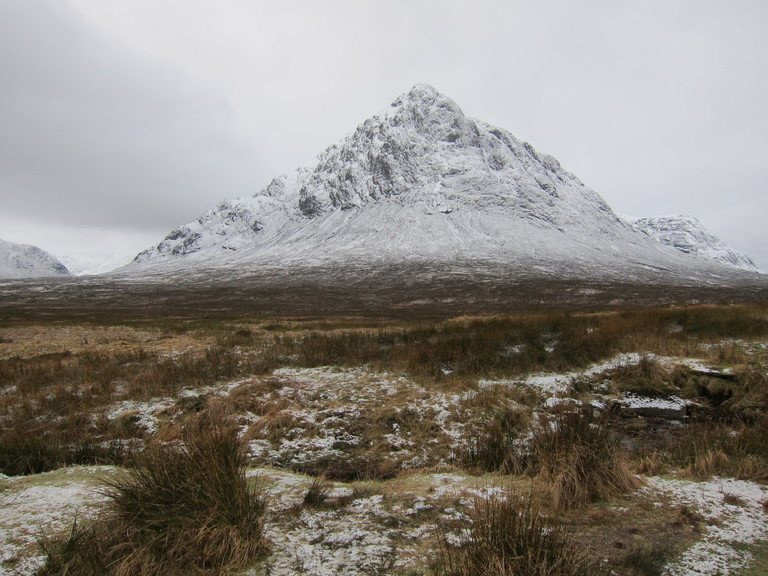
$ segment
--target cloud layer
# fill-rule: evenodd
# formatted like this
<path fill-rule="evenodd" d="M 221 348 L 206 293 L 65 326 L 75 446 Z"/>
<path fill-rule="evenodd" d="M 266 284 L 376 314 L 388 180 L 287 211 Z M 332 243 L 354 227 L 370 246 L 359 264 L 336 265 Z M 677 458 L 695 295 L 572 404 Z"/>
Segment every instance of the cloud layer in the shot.
<path fill-rule="evenodd" d="M 277 175 L 304 163 L 417 82 L 428 82 L 457 101 L 468 115 L 502 126 L 554 156 L 622 213 L 635 216 L 690 213 L 735 247 L 746 252 L 768 270 L 768 243 L 762 222 L 768 212 L 764 164 L 768 150 L 768 40 L 762 28 L 768 17 L 768 4 L 757 0 L 624 3 L 612 1 L 473 2 L 425 0 L 290 2 L 146 0 L 27 0 L 0 3 L 0 110 L 4 124 L 0 136 L 0 238 L 37 244 L 60 255 L 88 251 L 76 230 L 121 230 L 125 250 L 139 251 L 145 238 L 157 243 L 169 229 L 192 219 L 224 198 L 254 193 Z"/>

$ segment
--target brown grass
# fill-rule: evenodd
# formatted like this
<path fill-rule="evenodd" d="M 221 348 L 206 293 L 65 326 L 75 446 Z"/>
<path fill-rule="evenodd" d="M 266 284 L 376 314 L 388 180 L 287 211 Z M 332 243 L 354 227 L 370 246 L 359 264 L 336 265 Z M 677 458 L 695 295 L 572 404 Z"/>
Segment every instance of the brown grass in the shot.
<path fill-rule="evenodd" d="M 583 506 L 588 503 L 633 491 L 642 486 L 642 481 L 632 473 L 617 439 L 603 422 L 594 418 L 590 408 L 576 412 L 561 410 L 552 421 L 545 420 L 534 433 L 533 452 L 533 468 L 549 483 L 553 510 L 566 510 Z"/>
<path fill-rule="evenodd" d="M 683 470 L 686 474 L 696 478 L 706 478 L 715 475 L 728 476 L 762 482 L 768 481 L 768 415 L 756 423 L 731 422 L 723 421 L 692 423 L 688 427 L 680 440 L 671 451 L 672 458 Z"/>
<path fill-rule="evenodd" d="M 465 443 L 459 454 L 459 459 L 462 465 L 471 470 L 483 472 L 519 473 L 526 467 L 518 442 L 520 434 L 528 430 L 529 420 L 527 414 L 520 410 L 504 410 L 494 413 L 489 419 L 478 422 L 469 422 L 465 428 Z"/>
<path fill-rule="evenodd" d="M 43 543 L 48 559 L 38 575 L 74 574 L 147 575 L 221 574 L 244 566 L 266 550 L 262 519 L 264 504 L 260 496 L 250 491 L 245 476 L 245 463 L 241 446 L 233 429 L 218 423 L 200 419 L 186 429 L 181 446 L 152 445 L 122 477 L 109 483 L 110 488 L 106 491 L 110 504 L 103 517 L 94 524 L 84 528 L 75 525 L 68 537 Z"/>
<path fill-rule="evenodd" d="M 361 365 L 408 375 L 427 388 L 463 392 L 474 388 L 479 378 L 512 378 L 532 371 L 574 369 L 620 352 L 701 353 L 704 344 L 737 338 L 759 338 L 768 334 L 765 306 L 700 306 L 683 308 L 633 310 L 595 314 L 525 313 L 435 321 L 418 321 L 336 318 L 317 320 L 227 320 L 158 318 L 134 323 L 136 328 L 119 325 L 112 328 L 80 325 L 50 327 L 51 333 L 73 347 L 35 355 L 30 349 L 19 347 L 23 334 L 43 343 L 46 326 L 15 333 L 4 345 L 25 353 L 11 357 L 0 354 L 0 469 L 7 473 L 30 473 L 76 463 L 120 463 L 126 461 L 123 446 L 152 440 L 130 415 L 113 418 L 106 416 L 117 401 L 176 397 L 183 390 L 266 373 L 278 366 Z M 768 409 L 768 388 L 764 367 L 754 361 L 741 367 L 734 382 L 708 380 L 683 371 L 670 373 L 646 354 L 639 366 L 618 367 L 613 377 L 619 388 L 718 399 L 721 414 L 755 424 Z M 181 425 L 197 412 L 219 410 L 222 415 L 252 413 L 266 418 L 249 432 L 249 437 L 279 442 L 291 425 L 285 404 L 269 389 L 269 377 L 238 388 L 226 399 L 202 396 L 179 399 L 160 424 L 161 439 L 177 439 Z M 339 478 L 351 476 L 353 467 L 360 468 L 360 474 L 391 475 L 398 462 L 381 457 L 386 446 L 376 440 L 386 428 L 375 414 L 365 414 L 366 421 L 349 423 L 374 444 L 367 453 L 350 454 L 347 463 L 319 463 L 310 471 L 322 474 L 324 465 L 338 468 Z M 529 391 L 480 391 L 456 418 L 461 422 L 482 423 L 477 435 L 494 435 L 494 411 L 535 404 L 537 398 Z M 408 425 L 415 438 L 421 428 L 426 439 L 432 427 L 428 416 Z M 481 451 L 480 440 L 469 451 Z"/>
<path fill-rule="evenodd" d="M 320 508 L 327 504 L 333 487 L 332 483 L 323 476 L 318 476 L 313 479 L 306 492 L 302 503 L 304 507 L 313 508 Z"/>
<path fill-rule="evenodd" d="M 509 493 L 498 497 L 476 497 L 464 530 L 468 540 L 457 548 L 449 544 L 442 537 L 438 565 L 437 574 L 444 576 L 515 576 L 521 574 L 532 576 L 593 576 L 604 573 L 577 550 L 568 536 L 563 524 L 546 516 L 526 500 L 516 495 Z"/>

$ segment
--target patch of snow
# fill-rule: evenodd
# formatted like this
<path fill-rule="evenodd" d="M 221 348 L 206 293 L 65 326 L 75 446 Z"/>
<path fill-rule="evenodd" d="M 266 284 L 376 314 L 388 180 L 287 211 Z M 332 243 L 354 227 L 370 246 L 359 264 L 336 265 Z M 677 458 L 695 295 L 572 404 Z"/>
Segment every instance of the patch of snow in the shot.
<path fill-rule="evenodd" d="M 100 505 L 106 501 L 106 497 L 95 490 L 91 484 L 81 477 L 108 473 L 113 469 L 108 467 L 78 467 L 30 477 L 13 477 L 4 480 L 0 488 L 0 576 L 26 574 L 32 574 L 41 564 L 43 557 L 36 549 L 36 543 L 41 536 L 54 534 L 69 529 L 76 518 L 90 518 L 96 514 Z M 71 479 L 76 473 L 79 479 Z"/>
<path fill-rule="evenodd" d="M 687 405 L 686 401 L 676 396 L 656 397 L 641 396 L 630 392 L 624 392 L 622 404 L 631 409 L 653 408 L 657 409 L 677 411 L 684 410 Z"/>
<path fill-rule="evenodd" d="M 174 403 L 174 398 L 164 398 L 147 401 L 127 400 L 117 402 L 107 414 L 107 419 L 114 420 L 122 416 L 130 415 L 148 433 L 152 435 L 157 434 L 158 424 L 158 414 L 170 408 Z"/>
<path fill-rule="evenodd" d="M 551 397 L 567 393 L 575 380 L 579 378 L 590 377 L 621 365 L 635 364 L 640 361 L 641 355 L 634 353 L 620 354 L 604 362 L 597 363 L 584 370 L 562 373 L 543 373 L 530 375 L 517 380 L 504 379 L 500 380 L 491 380 L 481 379 L 478 383 L 480 387 L 487 387 L 499 385 L 508 386 L 526 386 L 536 390 L 546 397 Z"/>
<path fill-rule="evenodd" d="M 686 551 L 680 559 L 666 566 L 663 572 L 665 576 L 728 576 L 747 566 L 752 558 L 745 546 L 768 540 L 768 525 L 764 503 L 768 498 L 768 487 L 742 480 L 716 478 L 706 482 L 698 482 L 651 477 L 642 491 L 654 495 L 662 494 L 677 503 L 693 507 L 710 523 L 702 539 Z M 737 497 L 739 504 L 733 504 L 726 502 L 726 494 Z"/>
<path fill-rule="evenodd" d="M 551 409 L 557 407 L 566 405 L 573 406 L 580 406 L 581 402 L 573 398 L 565 397 L 549 397 L 544 403 L 544 407 Z"/>
<path fill-rule="evenodd" d="M 281 412 L 293 422 L 292 429 L 285 432 L 269 453 L 261 450 L 265 445 L 254 445 L 252 450 L 263 455 L 269 465 L 303 464 L 328 458 L 344 457 L 346 449 L 370 438 L 349 432 L 359 424 L 363 429 L 371 423 L 369 419 L 385 406 L 391 406 L 391 413 L 379 414 L 380 419 L 388 416 L 387 428 L 379 436 L 391 447 L 392 457 L 400 461 L 403 468 L 423 467 L 430 464 L 430 445 L 416 444 L 413 430 L 400 425 L 396 419 L 405 412 L 408 418 L 434 422 L 448 438 L 458 442 L 462 435 L 462 425 L 455 421 L 455 411 L 466 396 L 425 389 L 404 376 L 373 372 L 365 368 L 348 369 L 331 367 L 313 368 L 285 368 L 274 371 L 272 376 L 279 379 L 281 386 L 273 392 L 285 406 Z M 407 406 L 393 406 L 391 398 L 397 394 L 407 394 L 409 400 Z"/>
<path fill-rule="evenodd" d="M 304 573 L 308 576 L 324 576 L 346 574 L 373 574 L 384 573 L 392 568 L 396 554 L 392 530 L 383 526 L 378 520 L 390 516 L 383 505 L 383 496 L 378 495 L 356 500 L 342 511 L 325 511 L 303 510 L 295 521 L 287 527 L 267 523 L 266 534 L 273 544 L 273 552 L 266 561 L 267 571 L 271 576 L 291 576 Z"/>

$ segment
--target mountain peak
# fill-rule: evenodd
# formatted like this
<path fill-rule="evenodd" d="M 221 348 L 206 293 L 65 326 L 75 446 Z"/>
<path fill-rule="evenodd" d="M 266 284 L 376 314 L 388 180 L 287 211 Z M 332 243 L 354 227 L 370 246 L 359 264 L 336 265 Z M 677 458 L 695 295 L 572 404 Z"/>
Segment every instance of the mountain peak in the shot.
<path fill-rule="evenodd" d="M 419 103 L 428 105 L 440 98 L 446 98 L 432 86 L 428 84 L 421 83 L 417 83 L 407 92 L 399 96 L 392 104 L 393 107 L 403 106 L 407 103 Z"/>
<path fill-rule="evenodd" d="M 416 84 L 410 91 L 400 96 L 392 103 L 391 107 L 395 117 L 395 122 L 411 126 L 422 132 L 432 134 L 437 137 L 446 137 L 450 138 L 452 133 L 457 140 L 458 138 L 456 131 L 461 129 L 467 120 L 459 106 L 451 99 L 427 84 Z"/>
<path fill-rule="evenodd" d="M 347 210 L 386 198 L 414 196 L 428 183 L 436 184 L 448 172 L 458 170 L 464 159 L 451 157 L 466 155 L 457 148 L 475 147 L 475 154 L 479 153 L 479 129 L 474 121 L 466 117 L 455 102 L 429 85 L 417 84 L 410 91 L 399 96 L 384 113 L 367 119 L 351 134 L 319 155 L 317 164 L 299 188 L 298 210 L 305 217 L 314 218 L 335 209 Z"/>

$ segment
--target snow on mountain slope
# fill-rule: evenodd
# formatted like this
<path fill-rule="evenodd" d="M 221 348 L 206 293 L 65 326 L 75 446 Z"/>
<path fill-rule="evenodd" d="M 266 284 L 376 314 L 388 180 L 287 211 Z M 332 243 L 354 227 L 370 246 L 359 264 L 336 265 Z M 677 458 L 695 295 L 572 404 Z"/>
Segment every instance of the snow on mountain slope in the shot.
<path fill-rule="evenodd" d="M 697 218 L 688 216 L 666 216 L 662 217 L 632 219 L 631 223 L 640 230 L 645 232 L 664 244 L 671 246 L 684 253 L 705 256 L 727 265 L 752 272 L 760 271 L 751 258 L 735 250 L 705 228 Z"/>
<path fill-rule="evenodd" d="M 132 257 L 118 256 L 107 261 L 97 261 L 89 259 L 66 256 L 59 257 L 59 259 L 73 275 L 82 276 L 104 274 L 130 263 Z"/>
<path fill-rule="evenodd" d="M 50 254 L 39 248 L 31 245 L 21 244 L 0 240 L 0 279 L 13 279 L 60 276 L 67 276 L 71 274 L 65 266 Z"/>
<path fill-rule="evenodd" d="M 654 281 L 659 277 L 718 281 L 729 270 L 708 259 L 696 259 L 663 245 L 618 218 L 597 194 L 560 166 L 553 157 L 541 154 L 506 131 L 465 116 L 456 103 L 427 85 L 417 85 L 379 114 L 365 121 L 350 135 L 321 153 L 313 164 L 277 178 L 255 196 L 226 200 L 196 220 L 171 232 L 160 244 L 141 253 L 123 272 L 133 274 L 159 274 L 210 269 L 251 272 L 262 267 L 283 267 L 392 264 L 400 262 L 493 263 L 514 274 L 539 274 L 588 278 Z"/>

